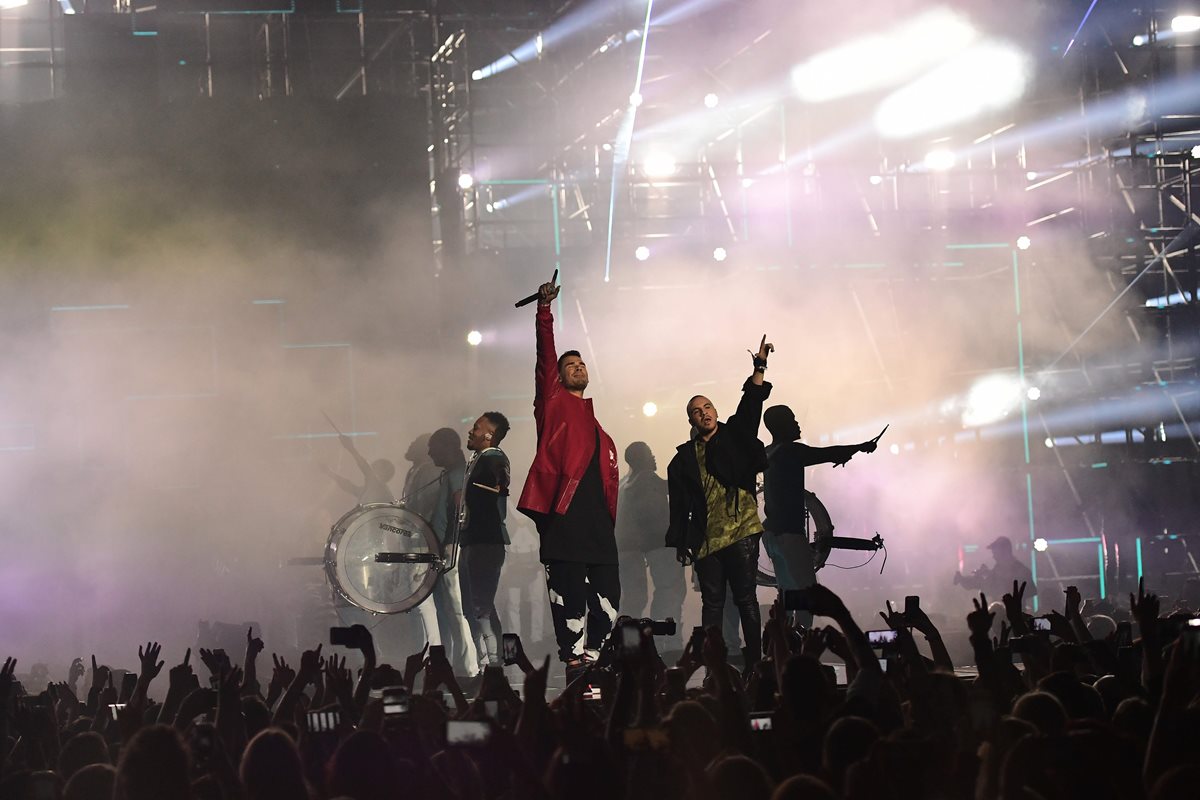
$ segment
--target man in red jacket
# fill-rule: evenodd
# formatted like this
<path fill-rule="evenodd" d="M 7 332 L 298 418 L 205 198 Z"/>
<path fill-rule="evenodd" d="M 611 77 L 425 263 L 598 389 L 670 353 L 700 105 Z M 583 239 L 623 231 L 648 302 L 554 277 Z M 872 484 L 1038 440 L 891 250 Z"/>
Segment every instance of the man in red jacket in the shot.
<path fill-rule="evenodd" d="M 616 446 L 595 418 L 592 401 L 583 397 L 588 384 L 587 368 L 577 350 L 556 356 L 551 305 L 561 289 L 552 282 L 540 286 L 536 318 L 537 347 L 534 412 L 538 440 L 537 449 L 517 508 L 535 521 L 540 535 L 540 559 L 545 567 L 559 657 L 567 666 L 568 680 L 593 660 L 616 619 L 620 598 L 619 564 L 614 533 L 618 479 Z"/>

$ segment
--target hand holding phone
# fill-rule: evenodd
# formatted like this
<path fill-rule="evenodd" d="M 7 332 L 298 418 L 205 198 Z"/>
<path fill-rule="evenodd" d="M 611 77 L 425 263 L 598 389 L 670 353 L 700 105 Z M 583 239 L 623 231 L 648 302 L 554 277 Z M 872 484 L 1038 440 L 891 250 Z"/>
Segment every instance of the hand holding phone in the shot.
<path fill-rule="evenodd" d="M 514 633 L 504 633 L 502 636 L 502 647 L 503 663 L 505 667 L 519 663 L 519 655 L 522 649 L 519 635 Z"/>

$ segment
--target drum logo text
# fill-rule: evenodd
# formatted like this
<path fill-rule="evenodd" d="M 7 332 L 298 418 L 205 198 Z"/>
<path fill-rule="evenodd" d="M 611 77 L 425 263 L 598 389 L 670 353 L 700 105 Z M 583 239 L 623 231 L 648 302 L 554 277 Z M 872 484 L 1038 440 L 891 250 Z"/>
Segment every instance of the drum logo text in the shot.
<path fill-rule="evenodd" d="M 379 524 L 379 528 L 385 530 L 401 535 L 413 537 L 414 533 L 411 531 L 407 530 L 381 522 Z"/>

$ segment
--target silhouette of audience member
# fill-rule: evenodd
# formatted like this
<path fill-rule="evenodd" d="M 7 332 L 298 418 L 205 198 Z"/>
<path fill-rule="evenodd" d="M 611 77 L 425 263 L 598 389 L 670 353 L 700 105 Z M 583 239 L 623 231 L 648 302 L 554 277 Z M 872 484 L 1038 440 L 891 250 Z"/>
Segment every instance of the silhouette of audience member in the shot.
<path fill-rule="evenodd" d="M 183 741 L 175 729 L 164 725 L 154 725 L 139 730 L 122 749 L 115 777 L 114 800 L 162 800 L 167 797 L 179 800 L 191 800 L 193 795 L 190 779 L 190 758 Z"/>
<path fill-rule="evenodd" d="M 239 772 L 246 800 L 309 800 L 309 793 L 298 748 L 287 734 L 277 729 L 266 729 L 257 734 L 250 742 L 243 756 Z"/>
<path fill-rule="evenodd" d="M 62 795 L 63 800 L 109 800 L 113 799 L 116 771 L 111 765 L 104 763 L 96 763 L 80 768 L 67 782 Z"/>

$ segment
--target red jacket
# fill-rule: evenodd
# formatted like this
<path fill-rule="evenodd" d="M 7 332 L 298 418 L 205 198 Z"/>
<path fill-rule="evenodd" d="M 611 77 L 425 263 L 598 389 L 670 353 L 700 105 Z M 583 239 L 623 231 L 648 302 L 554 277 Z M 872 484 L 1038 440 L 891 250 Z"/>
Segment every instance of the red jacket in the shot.
<path fill-rule="evenodd" d="M 538 440 L 537 449 L 518 504 L 518 510 L 535 519 L 550 513 L 561 514 L 565 513 L 593 456 L 597 431 L 599 434 L 601 479 L 610 515 L 615 522 L 618 487 L 618 462 L 615 444 L 596 420 L 591 399 L 579 398 L 569 393 L 559 381 L 557 358 L 553 335 L 553 318 L 549 306 L 538 305 L 536 317 L 537 357 L 535 368 L 534 414 Z"/>

